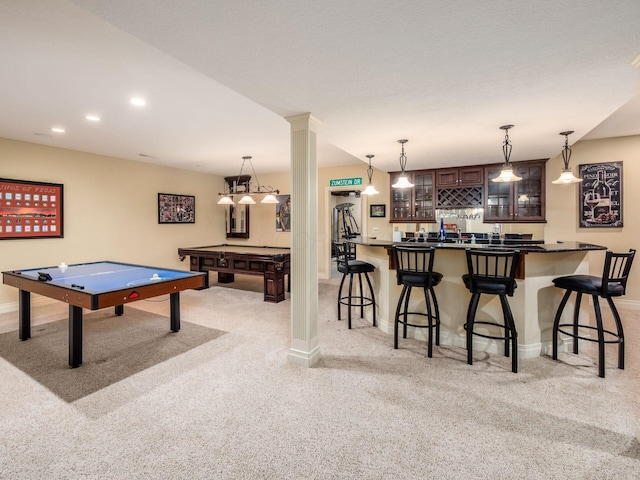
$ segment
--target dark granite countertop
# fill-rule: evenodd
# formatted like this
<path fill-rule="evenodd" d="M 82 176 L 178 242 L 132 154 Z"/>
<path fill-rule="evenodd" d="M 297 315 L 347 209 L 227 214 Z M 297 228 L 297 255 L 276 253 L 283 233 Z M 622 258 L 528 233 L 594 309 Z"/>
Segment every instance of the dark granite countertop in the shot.
<path fill-rule="evenodd" d="M 348 241 L 357 245 L 359 244 L 367 246 L 391 247 L 395 245 L 413 247 L 432 246 L 443 249 L 458 249 L 463 250 L 468 248 L 481 249 L 494 249 L 501 248 L 516 249 L 528 253 L 545 253 L 579 251 L 606 250 L 608 247 L 588 243 L 571 241 L 558 241 L 557 243 L 527 244 L 522 244 L 515 241 L 506 241 L 503 243 L 475 243 L 477 244 L 464 243 L 460 244 L 451 242 L 442 243 L 424 242 L 395 242 L 387 240 L 382 240 L 366 237 L 359 239 L 352 239 Z"/>

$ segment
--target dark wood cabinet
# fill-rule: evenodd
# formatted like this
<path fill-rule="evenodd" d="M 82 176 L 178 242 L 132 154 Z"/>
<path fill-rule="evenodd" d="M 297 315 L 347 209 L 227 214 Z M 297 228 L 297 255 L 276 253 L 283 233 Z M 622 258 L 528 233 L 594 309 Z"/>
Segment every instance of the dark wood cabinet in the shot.
<path fill-rule="evenodd" d="M 449 188 L 453 187 L 474 186 L 480 186 L 483 184 L 484 172 L 484 166 L 478 166 L 476 167 L 467 167 L 440 169 L 435 171 L 436 177 L 436 185 L 438 188 L 443 187 Z"/>
<path fill-rule="evenodd" d="M 546 160 L 533 160 L 535 161 L 516 162 L 512 163 L 515 175 L 522 177 L 522 181 L 506 183 L 497 183 L 490 180 L 500 175 L 502 164 L 493 165 L 485 167 L 485 180 L 484 221 L 489 223 L 493 222 L 500 223 L 513 223 L 522 222 L 533 223 L 546 221 L 545 212 L 545 168 Z"/>
<path fill-rule="evenodd" d="M 410 182 L 414 184 L 414 187 L 401 189 L 391 187 L 391 197 L 390 202 L 391 206 L 390 217 L 390 223 L 412 223 L 431 222 L 435 221 L 435 208 L 434 195 L 435 191 L 434 178 L 434 173 L 430 170 L 405 172 Z M 390 174 L 391 186 L 395 183 L 401 172 L 393 172 Z"/>

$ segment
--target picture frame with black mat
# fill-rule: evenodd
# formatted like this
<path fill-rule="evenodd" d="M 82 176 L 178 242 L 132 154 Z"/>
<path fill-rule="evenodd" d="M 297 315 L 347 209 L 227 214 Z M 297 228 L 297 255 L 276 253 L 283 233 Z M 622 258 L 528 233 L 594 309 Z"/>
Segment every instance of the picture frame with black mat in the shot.
<path fill-rule="evenodd" d="M 370 205 L 370 217 L 375 217 L 379 218 L 386 217 L 386 205 L 384 204 L 374 204 Z"/>

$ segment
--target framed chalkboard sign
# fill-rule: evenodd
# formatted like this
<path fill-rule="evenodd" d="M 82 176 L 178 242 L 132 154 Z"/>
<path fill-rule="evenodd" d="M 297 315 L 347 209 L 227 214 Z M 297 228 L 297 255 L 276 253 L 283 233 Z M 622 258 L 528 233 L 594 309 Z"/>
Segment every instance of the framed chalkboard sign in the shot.
<path fill-rule="evenodd" d="M 579 177 L 584 180 L 580 183 L 578 204 L 579 214 L 579 226 L 586 228 L 601 228 L 612 227 L 619 228 L 623 226 L 622 166 L 622 162 L 611 162 L 607 163 L 587 164 L 579 165 Z"/>

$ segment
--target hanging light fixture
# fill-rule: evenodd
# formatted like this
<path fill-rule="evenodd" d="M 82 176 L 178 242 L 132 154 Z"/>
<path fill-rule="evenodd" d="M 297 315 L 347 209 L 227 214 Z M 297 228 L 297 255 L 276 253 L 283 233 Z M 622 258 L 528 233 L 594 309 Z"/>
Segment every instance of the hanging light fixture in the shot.
<path fill-rule="evenodd" d="M 571 156 L 571 148 L 568 143 L 568 136 L 575 131 L 566 131 L 559 134 L 565 136 L 565 144 L 562 151 L 562 156 L 564 164 L 560 177 L 552 182 L 554 184 L 563 184 L 578 183 L 583 181 L 583 179 L 575 177 L 569 165 L 569 163 Z"/>
<path fill-rule="evenodd" d="M 396 182 L 391 186 L 394 188 L 409 188 L 414 186 L 408 179 L 405 171 L 407 160 L 404 150 L 404 144 L 409 141 L 405 139 L 400 139 L 402 140 L 398 140 L 402 147 L 400 158 L 401 173 Z"/>
<path fill-rule="evenodd" d="M 503 153 L 505 160 L 503 167 L 499 176 L 490 180 L 497 183 L 520 181 L 523 177 L 519 177 L 514 174 L 512 166 L 509 161 L 511 153 L 512 147 L 509 137 L 508 133 L 509 129 L 513 128 L 513 125 L 504 125 L 498 128 L 505 130 L 505 139 L 503 143 Z"/>
<path fill-rule="evenodd" d="M 274 194 L 279 194 L 279 191 L 271 187 L 261 185 L 257 176 L 251 160 L 252 156 L 244 156 L 240 171 L 236 178 L 232 181 L 225 182 L 225 192 L 219 194 L 220 198 L 217 203 L 221 205 L 229 205 L 234 204 L 233 196 L 242 196 L 238 203 L 248 205 L 255 205 L 256 203 L 252 196 L 261 195 L 265 195 L 261 202 L 267 204 L 279 203 Z M 245 175 L 244 177 L 242 174 L 245 164 L 248 161 L 257 185 L 255 189 L 251 186 L 251 176 Z"/>
<path fill-rule="evenodd" d="M 375 156 L 373 155 L 366 155 L 366 156 L 369 160 L 369 165 L 367 169 L 368 180 L 368 184 L 364 191 L 361 193 L 367 195 L 377 194 L 379 193 L 375 188 L 372 183 L 372 181 L 373 169 L 371 163 L 371 159 Z"/>
<path fill-rule="evenodd" d="M 217 203 L 217 204 L 222 205 L 233 205 L 234 203 L 232 196 L 228 195 L 224 195 L 223 197 L 222 195 Z"/>

